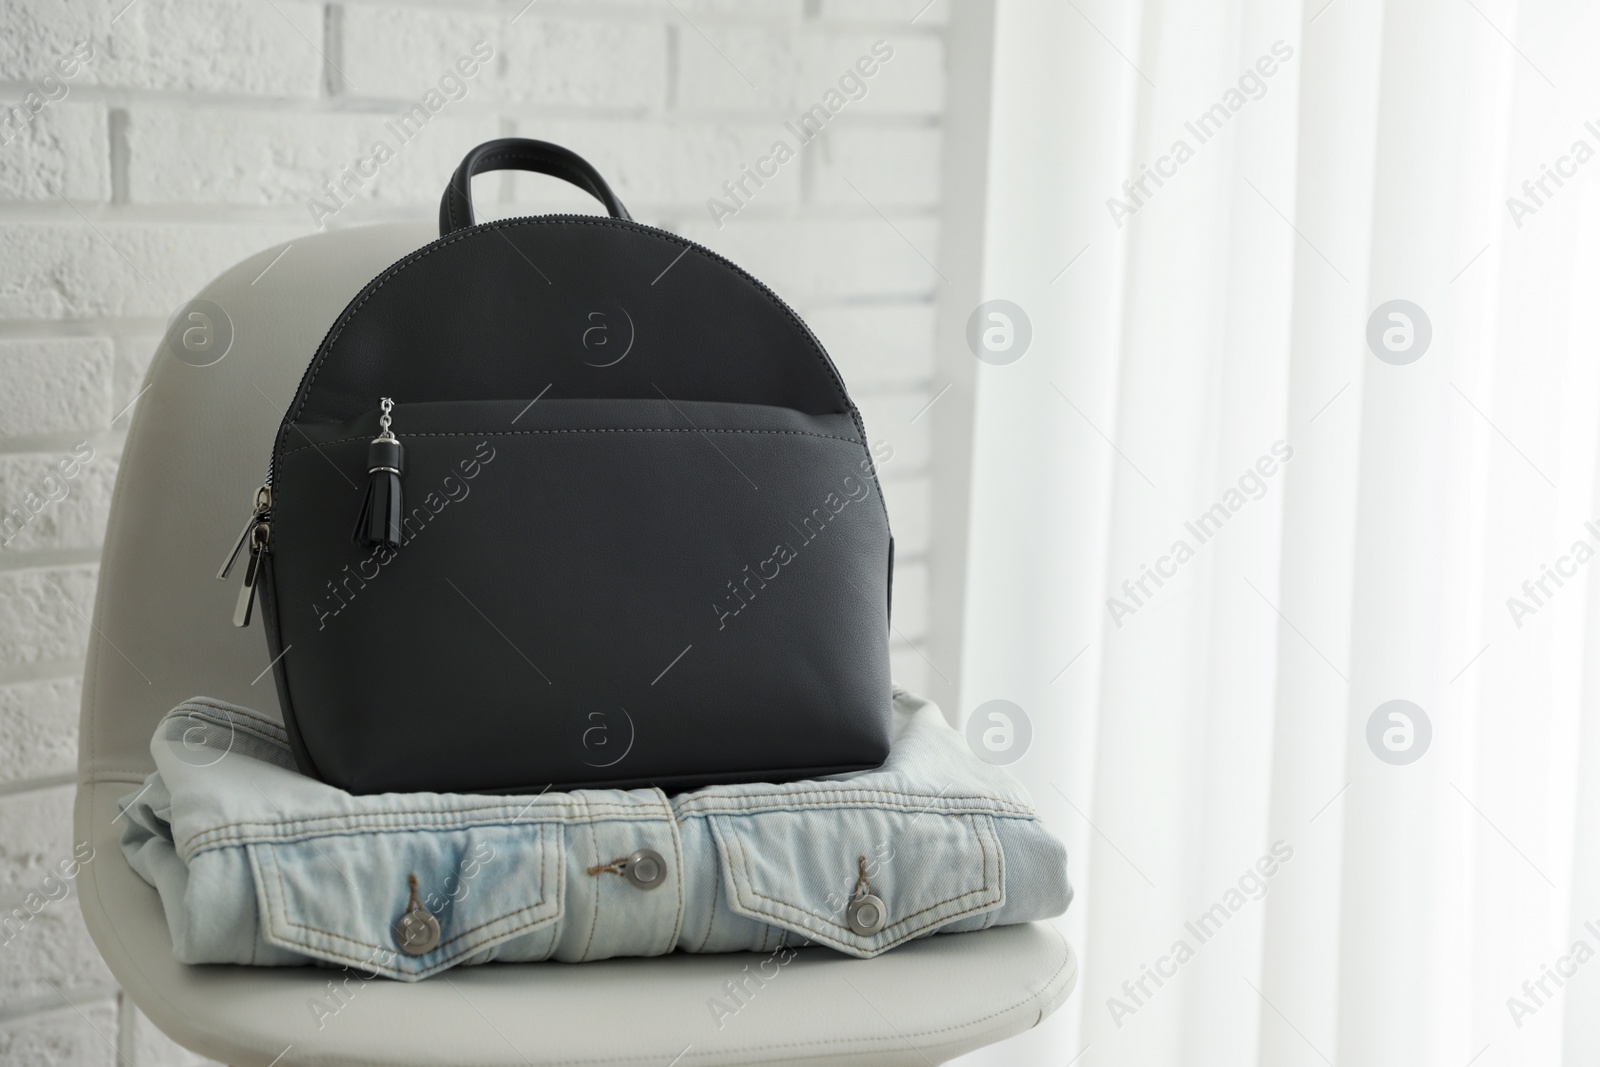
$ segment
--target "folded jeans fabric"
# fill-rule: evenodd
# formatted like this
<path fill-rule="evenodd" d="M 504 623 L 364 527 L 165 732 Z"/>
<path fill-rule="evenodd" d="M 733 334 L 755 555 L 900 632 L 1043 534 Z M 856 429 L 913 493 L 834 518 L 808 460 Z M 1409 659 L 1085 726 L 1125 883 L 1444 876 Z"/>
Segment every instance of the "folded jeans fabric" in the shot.
<path fill-rule="evenodd" d="M 189 700 L 161 719 L 150 746 L 158 770 L 128 798 L 122 848 L 134 870 L 159 891 L 179 961 L 277 966 L 317 963 L 413 982 L 458 965 L 551 959 L 572 962 L 672 952 L 770 952 L 814 943 L 867 959 L 914 938 L 1050 918 L 1071 902 L 1064 849 L 1038 819 L 1023 789 L 1007 772 L 976 759 L 932 703 L 896 689 L 892 754 L 881 768 L 801 782 L 713 786 L 671 797 L 656 789 L 590 790 L 522 796 L 417 793 L 356 796 L 297 773 L 282 726 L 258 713 L 207 698 Z"/>

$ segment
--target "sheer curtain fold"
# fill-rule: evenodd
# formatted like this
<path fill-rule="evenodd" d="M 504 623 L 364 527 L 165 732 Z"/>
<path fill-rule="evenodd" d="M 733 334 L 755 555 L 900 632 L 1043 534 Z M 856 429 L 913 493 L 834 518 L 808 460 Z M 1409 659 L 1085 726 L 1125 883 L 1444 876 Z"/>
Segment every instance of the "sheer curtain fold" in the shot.
<path fill-rule="evenodd" d="M 1581 141 L 1600 151 L 1592 61 L 1600 14 L 1555 0 L 1422 4 L 1401 0 L 1218 0 L 1198 7 L 1169 0 L 995 0 L 981 298 L 1014 300 L 1032 318 L 1033 346 L 1019 362 L 977 368 L 959 712 L 1003 696 L 1033 717 L 1033 749 L 1015 766 L 1071 847 L 1079 898 L 1062 926 L 1083 952 L 1075 1000 L 1034 1035 L 971 1061 L 1124 1064 L 1556 1065 L 1594 1062 L 1600 1046 L 1600 960 L 1532 1000 L 1524 989 L 1583 938 L 1600 955 L 1600 801 L 1600 568 L 1569 561 L 1600 515 L 1600 373 L 1593 293 L 1600 282 L 1600 202 L 1587 175 L 1551 183 L 1531 214 L 1507 204 Z M 1386 763 L 1369 745 L 1368 722 L 1379 705 L 1400 698 L 1421 706 L 1432 728 L 1428 751 L 1411 764 Z M 1419 307 L 1432 337 L 1419 359 L 1379 358 L 1368 339 L 1373 312 L 1394 299 Z M 1562 582 L 1525 592 L 1561 559 Z"/>

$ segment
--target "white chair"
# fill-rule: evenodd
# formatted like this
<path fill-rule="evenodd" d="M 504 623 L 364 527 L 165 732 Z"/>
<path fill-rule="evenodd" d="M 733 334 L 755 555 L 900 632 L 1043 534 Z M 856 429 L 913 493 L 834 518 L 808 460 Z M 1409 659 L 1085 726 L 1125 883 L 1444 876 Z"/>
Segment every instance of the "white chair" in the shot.
<path fill-rule="evenodd" d="M 248 512 L 285 406 L 331 322 L 362 285 L 394 260 L 434 238 L 431 226 L 391 223 L 313 236 L 256 255 L 219 277 L 200 294 L 231 322 L 231 347 L 218 363 L 158 351 L 129 432 L 108 527 L 85 676 L 75 838 L 93 843 L 97 857 L 78 878 L 82 910 L 94 941 L 127 994 L 159 1028 L 190 1050 L 241 1067 L 367 1064 L 484 1067 L 841 1063 L 883 1065 L 935 1064 L 1031 1028 L 1066 998 L 1077 979 L 1075 954 L 1050 924 L 1037 924 L 925 939 L 865 962 L 820 949 L 804 950 L 719 1029 L 707 1005 L 752 957 L 676 955 L 583 964 L 492 965 L 461 969 L 418 984 L 348 980 L 346 973 L 319 968 L 190 967 L 175 962 L 159 897 L 122 861 L 118 799 L 136 789 L 153 766 L 147 746 L 157 718 L 184 698 L 202 693 L 276 714 L 276 698 L 259 621 L 244 631 L 229 625 L 238 582 L 218 583 L 213 574 Z M 342 1005 L 332 1019 L 311 1009 L 312 998 Z"/>

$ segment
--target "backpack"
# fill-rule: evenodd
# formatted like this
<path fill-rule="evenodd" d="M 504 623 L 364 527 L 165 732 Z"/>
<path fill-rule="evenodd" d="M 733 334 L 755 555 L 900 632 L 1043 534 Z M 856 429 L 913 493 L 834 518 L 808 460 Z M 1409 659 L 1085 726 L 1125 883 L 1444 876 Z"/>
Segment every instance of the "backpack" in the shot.
<path fill-rule="evenodd" d="M 468 154 L 442 196 L 439 239 L 392 264 L 348 303 L 317 350 L 282 421 L 251 517 L 220 578 L 240 559 L 245 573 L 234 623 L 247 626 L 258 598 L 285 725 L 300 771 L 350 791 L 538 792 L 546 789 L 659 787 L 669 793 L 716 783 L 790 780 L 878 766 L 888 756 L 891 709 L 888 648 L 893 542 L 863 422 L 828 354 L 793 310 L 751 275 L 691 240 L 634 221 L 594 168 L 570 150 L 514 137 L 485 143 Z M 611 217 L 557 214 L 473 224 L 471 176 L 508 167 L 554 175 L 593 193 Z"/>

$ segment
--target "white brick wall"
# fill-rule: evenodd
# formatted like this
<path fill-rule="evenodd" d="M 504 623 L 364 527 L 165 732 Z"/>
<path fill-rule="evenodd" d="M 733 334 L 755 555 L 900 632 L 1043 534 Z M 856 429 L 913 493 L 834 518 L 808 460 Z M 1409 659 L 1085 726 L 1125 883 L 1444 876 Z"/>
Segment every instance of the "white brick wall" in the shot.
<path fill-rule="evenodd" d="M 102 103 L 82 103 L 66 98 L 44 110 L 0 155 L 0 201 L 52 201 L 60 194 L 75 202 L 104 203 L 110 199 L 111 190 L 109 153 L 84 153 L 83 145 L 108 143 L 108 110 Z"/>
<path fill-rule="evenodd" d="M 898 542 L 894 665 L 900 681 L 923 687 L 933 669 L 908 642 L 927 633 L 930 419 L 938 222 L 946 0 L 538 0 L 423 0 L 323 4 L 289 0 L 9 0 L 0 7 L 0 110 L 49 96 L 34 118 L 0 143 L 0 515 L 20 507 L 28 518 L 0 550 L 0 917 L 38 889 L 54 864 L 71 855 L 70 810 L 82 668 L 102 534 L 130 404 L 168 314 L 211 276 L 251 252 L 313 228 L 307 197 L 369 150 L 388 120 L 417 101 L 481 39 L 495 54 L 330 224 L 433 217 L 443 180 L 471 144 L 513 133 L 563 142 L 595 161 L 638 217 L 707 243 L 763 278 L 800 311 L 831 350 L 864 410 L 870 434 L 895 450 L 883 473 Z M 0 946 L 0 1064 L 170 1066 L 202 1063 L 167 1041 L 119 991 L 94 952 L 71 896 L 48 904 Z M 706 203 L 787 133 L 783 123 L 820 101 L 878 40 L 894 50 L 820 135 L 720 227 Z M 503 174 L 478 181 L 483 217 L 593 207 L 584 196 L 549 179 Z M 96 453 L 62 496 L 49 471 L 82 440 Z M 93 51 L 64 78 L 60 64 L 85 39 Z"/>

